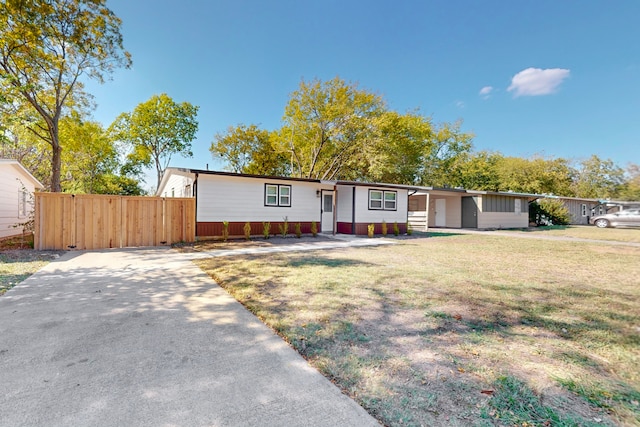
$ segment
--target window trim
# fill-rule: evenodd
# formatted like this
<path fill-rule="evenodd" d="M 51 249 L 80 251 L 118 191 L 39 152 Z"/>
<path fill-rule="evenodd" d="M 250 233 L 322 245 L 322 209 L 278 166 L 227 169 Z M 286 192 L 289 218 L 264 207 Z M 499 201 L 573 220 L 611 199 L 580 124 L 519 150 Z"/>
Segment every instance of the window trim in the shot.
<path fill-rule="evenodd" d="M 291 207 L 292 203 L 292 186 L 285 184 L 276 184 L 264 183 L 264 207 Z M 269 188 L 275 188 L 276 192 L 275 191 L 276 203 L 269 203 L 268 200 L 269 196 L 273 197 L 275 195 L 268 193 Z M 288 189 L 288 194 L 283 194 L 281 189 Z M 283 198 L 288 199 L 288 202 L 283 202 Z"/>
<path fill-rule="evenodd" d="M 587 217 L 587 204 L 583 203 L 581 205 L 581 216 L 583 217 Z"/>
<path fill-rule="evenodd" d="M 397 211 L 398 200 L 397 197 L 397 191 L 385 190 L 373 189 L 369 189 L 368 200 L 368 209 L 371 210 L 394 211 Z M 387 200 L 386 197 L 387 194 L 394 194 L 393 201 L 394 205 L 393 208 L 387 208 L 386 205 Z M 381 199 L 372 199 L 372 193 L 381 193 Z M 372 207 L 372 201 L 380 201 L 380 207 Z"/>

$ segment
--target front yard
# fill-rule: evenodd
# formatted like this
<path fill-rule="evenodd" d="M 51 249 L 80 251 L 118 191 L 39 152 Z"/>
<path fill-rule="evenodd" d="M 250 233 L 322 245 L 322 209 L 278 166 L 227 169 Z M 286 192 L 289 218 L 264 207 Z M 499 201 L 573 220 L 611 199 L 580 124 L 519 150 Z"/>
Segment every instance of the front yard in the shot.
<path fill-rule="evenodd" d="M 219 283 L 295 347 L 309 361 L 385 425 L 517 425 L 521 426 L 600 425 L 636 425 L 640 418 L 640 247 L 523 239 L 484 235 L 442 235 L 404 240 L 393 246 L 209 259 L 197 263 Z"/>

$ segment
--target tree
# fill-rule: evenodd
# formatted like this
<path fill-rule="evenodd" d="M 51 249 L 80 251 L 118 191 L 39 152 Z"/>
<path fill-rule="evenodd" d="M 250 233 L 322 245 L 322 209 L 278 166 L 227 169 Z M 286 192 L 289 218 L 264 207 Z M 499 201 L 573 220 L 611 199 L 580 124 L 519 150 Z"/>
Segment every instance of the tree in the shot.
<path fill-rule="evenodd" d="M 156 189 L 160 184 L 164 171 L 167 167 L 173 154 L 179 154 L 185 157 L 192 157 L 191 144 L 196 135 L 198 129 L 197 114 L 199 108 L 187 102 L 177 103 L 165 93 L 158 95 L 154 95 L 147 101 L 140 104 L 130 113 L 123 113 L 116 118 L 110 129 L 114 139 L 130 145 L 131 151 L 128 156 L 129 167 L 140 165 L 147 167 L 154 165 L 157 175 Z"/>
<path fill-rule="evenodd" d="M 539 194 L 551 194 L 569 196 L 573 195 L 571 187 L 574 172 L 566 159 L 549 159 L 539 156 L 535 156 L 529 159 L 517 157 L 502 157 L 497 163 L 496 167 L 499 183 L 498 191 L 512 191 Z"/>
<path fill-rule="evenodd" d="M 277 133 L 263 130 L 252 124 L 248 126 L 241 124 L 235 127 L 229 127 L 226 133 L 217 133 L 211 145 L 210 150 L 215 157 L 225 160 L 231 172 L 281 176 L 289 174 L 287 157 L 277 144 Z"/>
<path fill-rule="evenodd" d="M 423 184 L 435 186 L 451 186 L 457 180 L 456 173 L 458 164 L 470 151 L 472 147 L 472 141 L 473 135 L 461 131 L 462 122 L 457 122 L 453 124 L 444 123 L 434 129 L 432 137 L 429 144 L 425 147 L 424 160 L 425 165 L 422 180 Z"/>
<path fill-rule="evenodd" d="M 450 186 L 476 190 L 491 191 L 497 191 L 501 187 L 497 170 L 498 164 L 504 158 L 502 154 L 498 152 L 481 151 L 474 153 L 467 153 L 460 158 L 454 169 L 454 178 Z"/>
<path fill-rule="evenodd" d="M 624 173 L 623 169 L 613 163 L 610 159 L 604 160 L 600 159 L 597 155 L 592 155 L 591 157 L 580 162 L 576 170 L 576 177 L 574 181 L 574 190 L 576 197 L 608 199 L 616 196 L 620 190 L 624 181 Z"/>
<path fill-rule="evenodd" d="M 0 3 L 0 88 L 9 103 L 24 101 L 43 119 L 28 129 L 51 146 L 51 191 L 58 192 L 62 190 L 60 179 L 63 144 L 59 135 L 59 122 L 63 114 L 63 109 L 72 102 L 80 103 L 87 98 L 80 80 L 83 75 L 101 81 L 119 66 L 129 67 L 131 62 L 129 53 L 123 50 L 120 28 L 121 22 L 106 5 L 106 0 L 5 0 Z"/>
<path fill-rule="evenodd" d="M 357 164 L 352 167 L 353 172 L 360 171 L 354 178 L 374 182 L 385 182 L 410 185 L 420 183 L 425 169 L 425 153 L 429 152 L 433 138 L 433 130 L 429 119 L 415 113 L 400 114 L 394 111 L 385 111 L 376 120 L 372 122 L 375 127 L 375 135 L 371 143 L 363 144 L 363 155 L 356 157 Z"/>
<path fill-rule="evenodd" d="M 60 122 L 60 136 L 66 141 L 62 159 L 62 174 L 65 179 L 61 182 L 64 192 L 96 194 L 115 194 L 138 195 L 143 193 L 137 180 L 130 177 L 123 173 L 118 150 L 114 142 L 100 123 L 83 119 L 79 113 L 75 112 L 70 116 L 63 118 Z"/>
<path fill-rule="evenodd" d="M 337 77 L 327 82 L 316 80 L 309 82 L 302 81 L 298 90 L 293 92 L 285 109 L 283 120 L 285 125 L 281 131 L 279 143 L 282 150 L 287 152 L 291 163 L 291 175 L 298 177 L 321 179 L 331 179 L 344 178 L 350 172 L 345 168 L 362 150 L 363 145 L 371 141 L 374 136 L 374 119 L 383 112 L 385 106 L 381 97 L 360 89 L 354 84 L 349 84 Z"/>
<path fill-rule="evenodd" d="M 629 163 L 626 172 L 625 177 L 625 181 L 620 188 L 616 197 L 622 200 L 633 201 L 640 201 L 640 165 L 632 163 Z"/>

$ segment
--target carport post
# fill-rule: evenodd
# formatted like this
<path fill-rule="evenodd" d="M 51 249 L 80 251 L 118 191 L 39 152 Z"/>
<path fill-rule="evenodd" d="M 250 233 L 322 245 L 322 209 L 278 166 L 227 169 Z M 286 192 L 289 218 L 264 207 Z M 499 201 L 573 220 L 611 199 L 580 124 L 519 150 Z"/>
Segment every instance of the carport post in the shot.
<path fill-rule="evenodd" d="M 426 215 L 425 230 L 423 231 L 427 232 L 428 231 L 430 204 L 430 192 L 427 191 L 426 198 Z"/>

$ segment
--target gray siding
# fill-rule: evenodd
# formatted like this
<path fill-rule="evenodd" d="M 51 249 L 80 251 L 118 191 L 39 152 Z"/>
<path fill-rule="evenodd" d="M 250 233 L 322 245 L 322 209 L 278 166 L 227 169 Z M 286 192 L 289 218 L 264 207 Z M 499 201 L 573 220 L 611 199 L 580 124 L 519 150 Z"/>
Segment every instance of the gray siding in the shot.
<path fill-rule="evenodd" d="M 505 196 L 491 195 L 483 195 L 482 200 L 482 212 L 514 212 L 515 208 L 515 201 L 516 197 Z M 526 199 L 521 199 L 521 212 L 528 213 L 528 204 Z"/>

